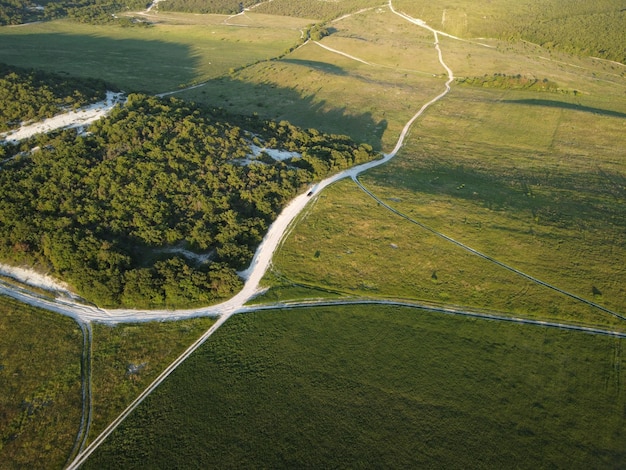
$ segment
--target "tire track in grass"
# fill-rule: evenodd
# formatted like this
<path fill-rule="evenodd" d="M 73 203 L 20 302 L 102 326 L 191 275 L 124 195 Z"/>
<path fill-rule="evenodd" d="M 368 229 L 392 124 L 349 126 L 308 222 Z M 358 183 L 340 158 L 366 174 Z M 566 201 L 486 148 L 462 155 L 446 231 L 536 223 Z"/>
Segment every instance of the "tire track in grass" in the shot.
<path fill-rule="evenodd" d="M 154 390 L 183 362 L 213 334 L 224 323 L 233 315 L 233 312 L 224 314 L 199 338 L 191 345 L 173 362 L 145 389 L 128 406 L 119 416 L 108 425 L 102 433 L 83 450 L 77 456 L 66 468 L 66 470 L 71 470 L 79 468 L 87 459 L 102 443 Z"/>
<path fill-rule="evenodd" d="M 555 322 L 503 315 L 498 313 L 475 310 L 464 310 L 451 307 L 409 301 L 377 299 L 357 299 L 353 300 L 321 300 L 284 302 L 272 304 L 251 306 L 242 309 L 237 313 L 244 314 L 267 310 L 273 310 L 320 307 L 327 307 L 353 305 L 382 305 L 403 307 L 438 313 L 488 320 L 537 326 L 604 336 L 626 339 L 626 333 L 618 331 Z M 615 363 L 619 363 L 619 359 L 621 352 L 621 346 L 615 351 Z"/>
<path fill-rule="evenodd" d="M 524 272 L 475 249 L 415 219 L 389 205 L 364 186 L 355 175 L 353 180 L 362 190 L 379 204 L 391 212 L 429 232 L 471 253 L 496 265 L 535 283 L 564 295 L 589 306 L 600 310 L 622 320 L 626 320 L 626 316 L 601 305 L 574 294 Z"/>
<path fill-rule="evenodd" d="M 82 333 L 83 339 L 83 345 L 81 357 L 81 382 L 82 410 L 81 419 L 74 445 L 66 463 L 67 465 L 75 458 L 77 454 L 83 450 L 86 444 L 92 420 L 92 352 L 93 336 L 91 323 L 76 319 Z"/>

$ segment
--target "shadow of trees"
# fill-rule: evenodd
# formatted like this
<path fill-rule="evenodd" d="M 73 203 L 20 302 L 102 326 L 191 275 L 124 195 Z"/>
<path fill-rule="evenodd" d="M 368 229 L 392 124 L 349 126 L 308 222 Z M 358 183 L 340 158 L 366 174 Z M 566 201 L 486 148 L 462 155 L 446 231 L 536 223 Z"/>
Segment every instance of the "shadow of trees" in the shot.
<path fill-rule="evenodd" d="M 191 83 L 196 77 L 199 60 L 186 45 L 158 40 L 117 38 L 94 35 L 55 33 L 35 34 L 1 34 L 0 62 L 20 67 L 40 69 L 49 72 L 59 73 L 77 77 L 102 79 L 128 92 L 156 93 L 176 89 L 182 84 Z"/>
<path fill-rule="evenodd" d="M 626 113 L 588 106 L 560 101 L 543 99 L 518 99 L 516 100 L 502 100 L 503 103 L 546 107 L 580 111 L 583 112 L 596 114 L 613 117 L 626 118 Z"/>

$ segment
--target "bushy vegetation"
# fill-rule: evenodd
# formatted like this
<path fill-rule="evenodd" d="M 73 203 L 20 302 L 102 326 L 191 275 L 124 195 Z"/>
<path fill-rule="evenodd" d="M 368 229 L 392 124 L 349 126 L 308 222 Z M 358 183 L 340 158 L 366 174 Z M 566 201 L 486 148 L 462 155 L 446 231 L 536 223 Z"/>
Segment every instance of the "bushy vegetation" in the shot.
<path fill-rule="evenodd" d="M 157 9 L 165 11 L 170 11 L 189 12 L 207 14 L 207 13 L 220 14 L 233 14 L 240 13 L 244 9 L 259 3 L 260 0 L 173 0 L 168 0 L 158 4 Z"/>
<path fill-rule="evenodd" d="M 105 24 L 119 21 L 115 14 L 116 12 L 145 8 L 149 2 L 142 0 L 119 1 L 115 0 L 42 0 L 34 2 L 26 2 L 14 0 L 1 0 L 0 5 L 0 25 L 14 25 L 32 21 L 48 20 L 68 17 L 76 21 L 94 24 Z"/>
<path fill-rule="evenodd" d="M 536 91 L 559 92 L 557 91 L 567 92 L 567 90 L 560 90 L 558 84 L 546 78 L 542 79 L 531 77 L 525 77 L 520 74 L 514 76 L 497 73 L 490 75 L 486 75 L 482 77 L 475 77 L 457 78 L 456 83 L 487 88 L 512 89 L 522 89 Z"/>
<path fill-rule="evenodd" d="M 174 11 L 200 13 L 239 14 L 244 8 L 249 8 L 257 13 L 324 20 L 329 20 L 344 14 L 368 7 L 379 6 L 381 2 L 374 0 L 340 0 L 331 2 L 322 0 L 305 1 L 275 0 L 268 2 L 257 0 L 213 0 L 209 1 L 203 0 L 168 0 L 157 5 L 159 9 L 165 11 Z"/>
<path fill-rule="evenodd" d="M 626 438 L 623 411 L 626 401 L 623 391 L 624 340 L 538 327 L 499 323 L 383 306 L 338 307 L 268 312 L 232 317 L 217 333 L 171 375 L 91 456 L 84 468 L 192 468 L 477 468 L 620 468 L 626 461 Z"/>
<path fill-rule="evenodd" d="M 113 87 L 98 79 L 79 79 L 32 69 L 28 70 L 15 67 L 0 63 L 0 131 L 18 127 L 21 122 L 44 119 L 55 115 L 69 107 L 79 107 L 103 99 L 107 90 Z"/>
<path fill-rule="evenodd" d="M 67 281 L 86 297 L 100 305 L 157 306 L 177 306 L 192 303 L 209 303 L 232 295 L 241 285 L 234 271 L 246 267 L 267 228 L 289 199 L 313 180 L 374 157 L 371 147 L 357 145 L 345 136 L 324 135 L 312 130 L 301 130 L 287 123 L 264 122 L 254 118 L 239 118 L 239 122 L 247 131 L 232 123 L 233 118 L 217 110 L 212 112 L 174 100 L 161 100 L 140 95 L 131 95 L 126 105 L 92 126 L 90 135 L 76 137 L 74 130 L 39 138 L 39 150 L 20 154 L 4 164 L 0 176 L 0 253 L 4 260 L 14 263 L 42 264 Z M 251 143 L 300 153 L 284 161 L 273 160 L 266 154 L 247 166 L 244 162 L 251 154 Z M 210 256 L 213 262 L 203 264 L 164 252 L 163 248 L 187 248 Z"/>
<path fill-rule="evenodd" d="M 382 2 L 375 0 L 343 0 L 333 1 L 317 0 L 305 1 L 279 0 L 273 0 L 270 2 L 265 2 L 259 5 L 254 12 L 277 15 L 292 16 L 304 18 L 309 18 L 321 20 L 330 20 L 338 17 L 344 14 L 351 13 L 363 8 L 380 6 Z"/>
<path fill-rule="evenodd" d="M 27 22 L 39 20 L 43 16 L 43 12 L 37 9 L 35 3 L 27 3 L 21 0 L 0 0 L 0 25 L 22 24 Z"/>
<path fill-rule="evenodd" d="M 626 51 L 624 47 L 624 38 L 626 34 L 626 11 L 622 0 L 599 0 L 592 2 L 577 0 L 564 3 L 560 0 L 526 0 L 522 1 L 498 0 L 487 2 L 476 2 L 469 0 L 457 0 L 445 3 L 409 0 L 394 0 L 394 6 L 398 9 L 425 20 L 432 26 L 465 37 L 495 37 L 506 40 L 521 39 L 539 44 L 546 48 L 574 54 L 593 56 L 626 63 Z"/>
<path fill-rule="evenodd" d="M 0 411 L 0 467 L 4 469 L 37 468 L 61 468 L 71 450 L 79 427 L 81 411 L 81 373 L 80 369 L 82 338 L 78 325 L 69 318 L 28 306 L 7 297 L 0 296 Z"/>

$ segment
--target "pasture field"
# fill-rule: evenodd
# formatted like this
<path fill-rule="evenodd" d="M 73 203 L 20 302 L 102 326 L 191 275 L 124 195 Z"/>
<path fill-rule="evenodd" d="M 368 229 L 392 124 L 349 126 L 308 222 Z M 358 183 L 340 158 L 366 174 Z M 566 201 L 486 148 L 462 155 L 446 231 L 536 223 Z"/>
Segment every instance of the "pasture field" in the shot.
<path fill-rule="evenodd" d="M 0 468 L 61 468 L 65 464 L 76 439 L 82 412 L 81 377 L 82 334 L 77 324 L 69 318 L 25 305 L 8 297 L 0 296 L 0 303 L 0 439 Z M 92 365 L 92 420 L 89 437 L 95 437 L 175 358 L 213 324 L 214 318 L 198 318 L 184 321 L 111 326 L 99 324 L 93 324 Z"/>
<path fill-rule="evenodd" d="M 135 411 L 86 462 L 84 468 L 148 468 L 196 467 L 243 468 L 412 467 L 483 468 L 619 468 L 626 462 L 626 440 L 623 410 L 626 398 L 623 392 L 624 340 L 538 327 L 456 317 L 403 308 L 354 306 L 254 313 L 234 316 Z"/>
<path fill-rule="evenodd" d="M 354 57 L 347 57 L 311 42 L 280 58 L 269 62 L 262 62 L 209 82 L 206 86 L 180 93 L 178 97 L 225 108 L 235 113 L 248 114 L 255 113 L 264 118 L 289 121 L 304 128 L 314 128 L 330 133 L 350 135 L 355 140 L 368 143 L 377 149 L 391 150 L 403 126 L 424 103 L 443 90 L 445 79 L 433 45 L 433 35 L 405 22 L 385 8 L 378 8 L 332 23 L 333 34 L 323 39 L 321 44 Z"/>
<path fill-rule="evenodd" d="M 93 397 L 93 420 L 89 439 L 94 438 L 134 400 L 152 381 L 192 343 L 216 321 L 211 318 L 197 318 L 173 322 L 154 322 L 142 324 L 125 324 L 113 326 L 98 324 L 93 325 L 93 358 L 92 375 Z"/>
<path fill-rule="evenodd" d="M 624 181 L 625 157 L 621 151 L 626 145 L 624 126 L 626 114 L 603 100 L 574 102 L 564 99 L 541 99 L 514 92 L 493 92 L 459 87 L 436 111 L 425 117 L 415 129 L 405 151 L 398 160 L 365 176 L 362 181 L 381 196 L 400 198 L 393 205 L 460 241 L 550 283 L 623 313 L 626 309 L 626 272 L 623 261 L 626 257 L 626 226 Z M 450 140 L 450 128 L 454 128 L 455 138 Z"/>
<path fill-rule="evenodd" d="M 23 468 L 62 468 L 70 452 L 77 434 L 81 416 L 81 354 L 83 341 L 81 332 L 77 324 L 69 318 L 30 307 L 4 296 L 0 296 L 0 391 L 0 464 L 2 469 Z"/>
<path fill-rule="evenodd" d="M 265 282 L 272 287 L 264 299 L 270 300 L 287 300 L 288 296 L 318 298 L 321 290 L 348 297 L 405 299 L 440 306 L 452 306 L 487 312 L 610 328 L 626 332 L 626 322 L 533 282 L 477 256 L 392 213 L 381 206 L 350 181 L 344 181 L 326 189 L 300 219 L 275 256 L 271 273 L 265 276 Z M 432 201 L 432 196 L 403 188 L 412 175 L 406 168 L 406 178 L 395 181 L 386 174 L 378 179 L 367 177 L 362 178 L 381 198 L 385 203 L 402 210 L 413 219 L 444 232 L 475 247 L 489 235 L 491 246 L 480 246 L 484 252 L 517 267 L 535 274 L 541 269 L 559 273 L 560 263 L 570 263 L 571 251 L 578 253 L 580 249 L 573 241 L 561 246 L 556 254 L 540 252 L 544 245 L 537 242 L 538 236 L 531 237 L 506 226 L 518 221 L 504 217 L 479 219 L 464 210 L 461 217 L 455 209 L 464 209 L 459 202 L 448 207 L 443 200 Z M 584 292 L 577 292 L 585 281 L 582 276 L 599 275 L 594 271 L 578 269 L 579 279 L 572 290 L 583 297 L 602 303 L 608 295 L 594 297 L 590 283 Z M 294 287 L 315 289 L 308 294 L 289 291 Z M 612 284 L 619 290 L 610 298 L 621 305 L 618 282 Z M 434 223 L 441 218 L 453 218 L 454 224 Z M 620 269 L 620 257 L 612 261 L 613 269 Z M 532 257 L 550 256 L 544 264 Z M 555 284 L 562 287 L 561 279 L 557 278 Z M 528 254 L 528 244 L 535 251 Z M 605 287 L 601 279 L 597 286 Z"/>
<path fill-rule="evenodd" d="M 214 23 L 204 24 L 177 24 L 187 21 L 180 19 L 186 15 L 177 14 L 173 23 L 160 23 L 150 27 L 125 28 L 121 27 L 85 25 L 67 21 L 57 21 L 34 24 L 17 28 L 0 28 L 0 40 L 3 46 L 0 52 L 0 62 L 23 67 L 32 67 L 73 76 L 102 78 L 127 92 L 163 93 L 226 74 L 232 68 L 236 68 L 277 56 L 296 43 L 301 35 L 299 28 L 291 18 L 282 29 L 273 20 L 265 23 L 260 19 L 254 27 L 233 27 L 223 23 L 225 16 L 216 17 Z"/>
<path fill-rule="evenodd" d="M 429 2 L 422 0 L 394 0 L 395 9 L 424 20 L 432 27 L 462 37 L 494 37 L 502 39 L 522 39 L 540 44 L 548 49 L 586 56 L 594 56 L 626 63 L 626 52 L 623 45 L 626 31 L 626 12 L 622 0 L 600 0 L 593 2 L 572 2 L 565 4 L 559 0 L 527 0 L 523 1 L 503 0 L 496 0 L 488 2 L 476 2 L 469 0 L 455 0 L 444 2 Z"/>
<path fill-rule="evenodd" d="M 580 59 L 548 52 L 530 44 L 490 42 L 486 45 L 444 38 L 440 38 L 444 59 L 459 79 L 497 74 L 550 80 L 558 86 L 554 92 L 484 88 L 456 83 L 451 93 L 425 113 L 412 128 L 404 148 L 393 161 L 360 177 L 364 184 L 387 203 L 411 217 L 490 256 L 574 294 L 624 314 L 626 273 L 623 263 L 626 253 L 624 206 L 624 160 L 626 106 L 622 98 L 626 87 L 617 65 L 594 59 Z M 327 190 L 305 218 L 299 223 L 276 256 L 271 283 L 282 290 L 276 295 L 282 298 L 290 285 L 306 285 L 351 295 L 406 297 L 434 303 L 450 303 L 513 313 L 623 328 L 614 318 L 564 297 L 486 263 L 419 229 L 389 215 L 380 216 L 375 203 L 347 183 L 336 190 Z M 358 15 L 345 21 L 351 22 L 344 37 L 339 32 L 323 40 L 342 44 L 341 49 L 352 53 Z M 346 100 L 354 101 L 361 89 L 347 91 Z M 364 16 L 381 17 L 376 11 Z"/>

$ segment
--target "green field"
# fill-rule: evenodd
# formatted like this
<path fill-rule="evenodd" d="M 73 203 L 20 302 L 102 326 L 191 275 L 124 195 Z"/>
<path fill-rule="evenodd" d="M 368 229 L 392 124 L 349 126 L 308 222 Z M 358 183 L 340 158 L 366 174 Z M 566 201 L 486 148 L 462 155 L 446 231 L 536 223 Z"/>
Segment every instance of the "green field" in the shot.
<path fill-rule="evenodd" d="M 65 463 L 74 444 L 80 423 L 82 406 L 81 393 L 81 356 L 83 340 L 81 332 L 77 324 L 69 318 L 26 306 L 8 297 L 0 296 L 0 400 L 0 468 L 7 469 L 30 468 L 61 468 Z"/>
<path fill-rule="evenodd" d="M 84 468 L 192 468 L 374 468 L 620 468 L 626 461 L 626 439 L 623 414 L 623 340 L 544 328 L 446 316 L 408 309 L 376 307 L 337 307 L 267 312 L 233 317 L 124 422 L 87 462 Z"/>
<path fill-rule="evenodd" d="M 325 49 L 314 43 L 309 43 L 278 60 L 256 64 L 228 76 L 210 81 L 206 86 L 181 93 L 179 97 L 208 104 L 221 106 L 236 113 L 248 114 L 255 113 L 262 117 L 277 120 L 287 120 L 301 127 L 314 128 L 331 133 L 347 134 L 356 140 L 368 143 L 377 149 L 391 150 L 403 126 L 422 105 L 442 90 L 445 79 L 433 46 L 433 35 L 404 22 L 386 9 L 368 11 L 332 24 L 333 34 L 323 39 L 322 44 L 372 64 L 366 64 Z"/>
<path fill-rule="evenodd" d="M 68 21 L 57 21 L 34 24 L 18 28 L 0 28 L 0 40 L 3 46 L 0 52 L 0 62 L 26 67 L 33 67 L 74 76 L 102 78 L 127 92 L 140 91 L 150 93 L 163 93 L 225 74 L 232 68 L 236 68 L 277 56 L 296 43 L 300 36 L 299 25 L 292 19 L 279 28 L 275 21 L 261 19 L 252 27 L 234 27 L 223 24 L 224 17 L 211 17 L 212 21 L 198 24 L 184 19 L 185 24 L 181 24 L 181 15 L 174 15 L 175 19 L 146 28 L 125 28 L 114 26 L 97 26 L 80 24 Z"/>
<path fill-rule="evenodd" d="M 482 311 L 593 326 L 608 327 L 626 332 L 626 322 L 533 282 L 479 257 L 384 209 L 351 182 L 344 181 L 326 190 L 300 220 L 274 258 L 273 269 L 264 279 L 272 287 L 265 297 L 268 301 L 288 300 L 294 286 L 312 288 L 311 293 L 294 294 L 300 297 L 319 298 L 321 290 L 352 297 L 406 299 L 432 305 L 452 306 Z M 402 208 L 408 216 L 453 235 L 458 240 L 477 242 L 484 238 L 471 239 L 471 235 L 484 236 L 487 231 L 496 241 L 511 233 L 506 241 L 483 249 L 500 259 L 532 273 L 556 277 L 556 284 L 563 287 L 567 266 L 562 267 L 557 263 L 576 262 L 567 258 L 581 251 L 568 253 L 566 249 L 574 250 L 575 242 L 561 244 L 561 249 L 552 251 L 537 237 L 520 234 L 504 225 L 516 222 L 503 216 L 498 220 L 502 225 L 492 226 L 489 221 L 455 219 L 453 224 L 437 227 L 436 220 L 454 209 L 436 200 L 419 205 L 413 202 L 418 196 L 384 179 L 384 185 L 371 185 L 386 203 Z M 610 283 L 602 277 L 597 284 L 605 295 L 594 298 L 590 284 L 583 291 L 579 277 L 578 284 L 572 285 L 572 291 L 592 301 L 620 305 L 624 298 L 619 296 L 621 283 Z M 611 266 L 617 272 L 616 279 L 621 278 L 620 258 L 616 256 Z M 531 262 L 530 255 L 538 257 L 551 255 L 550 263 Z M 595 273 L 588 268 L 584 274 Z"/>
<path fill-rule="evenodd" d="M 94 324 L 93 365 L 93 421 L 90 435 L 92 440 L 136 398 L 161 372 L 164 368 L 172 362 L 194 341 L 214 323 L 213 318 L 199 318 L 174 322 L 156 322 L 141 324 L 125 324 L 114 326 Z"/>
<path fill-rule="evenodd" d="M 63 316 L 27 306 L 8 297 L 0 296 L 0 426 L 0 468 L 62 468 L 66 463 L 77 438 L 82 411 L 81 382 L 81 359 L 83 340 L 79 326 L 72 320 Z M 93 324 L 92 365 L 92 414 L 90 436 L 95 437 L 111 421 L 170 363 L 215 322 L 210 318 L 199 318 L 186 321 L 114 326 Z"/>

